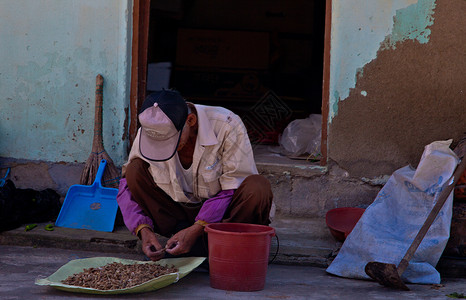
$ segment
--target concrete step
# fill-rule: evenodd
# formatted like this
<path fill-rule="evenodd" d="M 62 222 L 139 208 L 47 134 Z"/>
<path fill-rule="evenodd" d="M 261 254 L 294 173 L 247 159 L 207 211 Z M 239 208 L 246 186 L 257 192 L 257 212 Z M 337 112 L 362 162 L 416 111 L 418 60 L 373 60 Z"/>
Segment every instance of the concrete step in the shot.
<path fill-rule="evenodd" d="M 272 240 L 271 255 L 274 255 L 279 241 L 279 247 L 278 254 L 276 258 L 277 263 L 308 265 L 326 267 L 328 266 L 328 259 L 331 254 L 338 244 L 331 235 L 323 219 L 293 218 L 280 218 L 272 222 L 271 227 L 275 228 L 278 242 L 276 238 Z"/>
<path fill-rule="evenodd" d="M 123 226 L 117 226 L 112 233 L 83 229 L 75 229 L 60 227 L 55 227 L 53 231 L 44 230 L 47 223 L 39 223 L 37 227 L 27 232 L 24 226 L 0 233 L 0 245 L 10 245 L 84 250 L 117 253 L 137 253 L 143 255 L 140 241 Z M 326 267 L 328 257 L 336 244 L 328 234 L 320 221 L 303 219 L 279 219 L 270 225 L 276 229 L 276 238 L 272 239 L 270 255 L 270 260 L 274 259 L 272 263 L 285 264 L 294 264 Z M 322 232 L 320 236 L 315 236 L 315 232 Z M 160 236 L 162 241 L 167 239 Z"/>
<path fill-rule="evenodd" d="M 119 253 L 140 255 L 143 260 L 143 254 L 140 241 L 123 226 L 118 226 L 112 233 L 91 230 L 57 227 L 52 231 L 45 230 L 46 223 L 39 223 L 37 227 L 29 231 L 25 231 L 25 226 L 0 233 L 0 245 L 24 246 L 44 248 L 57 248 L 75 250 L 92 251 L 106 253 L 114 253 L 117 258 Z M 326 268 L 334 257 L 335 252 L 341 245 L 325 232 L 326 229 L 319 220 L 286 219 L 280 219 L 270 224 L 275 228 L 278 239 L 272 239 L 270 255 L 270 260 L 274 259 L 272 263 L 279 264 L 316 266 Z M 448 257 L 442 256 L 436 267 L 442 277 L 459 278 L 466 278 L 466 260 L 462 258 Z M 321 232 L 320 236 L 314 233 Z"/>

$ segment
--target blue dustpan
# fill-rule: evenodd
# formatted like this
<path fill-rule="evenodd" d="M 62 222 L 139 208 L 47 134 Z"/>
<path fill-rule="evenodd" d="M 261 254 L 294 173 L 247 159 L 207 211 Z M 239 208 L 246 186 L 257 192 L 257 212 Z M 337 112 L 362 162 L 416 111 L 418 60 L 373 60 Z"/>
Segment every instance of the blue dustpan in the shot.
<path fill-rule="evenodd" d="M 72 185 L 69 189 L 55 224 L 58 227 L 64 227 L 80 229 L 87 229 L 101 231 L 112 232 L 114 228 L 115 220 L 118 208 L 116 197 L 119 189 L 103 187 L 101 181 L 107 162 L 104 158 L 100 163 L 95 180 L 92 185 Z"/>

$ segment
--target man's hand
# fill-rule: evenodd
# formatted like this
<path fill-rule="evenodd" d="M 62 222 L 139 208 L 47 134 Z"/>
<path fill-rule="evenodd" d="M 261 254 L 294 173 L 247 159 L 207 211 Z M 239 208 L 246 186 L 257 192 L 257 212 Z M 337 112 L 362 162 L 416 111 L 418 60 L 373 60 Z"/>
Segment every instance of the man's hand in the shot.
<path fill-rule="evenodd" d="M 140 232 L 142 244 L 142 249 L 144 253 L 147 257 L 153 261 L 157 261 L 163 258 L 164 258 L 165 252 L 165 248 L 162 247 L 156 237 L 155 233 L 151 230 L 148 228 L 143 228 Z"/>
<path fill-rule="evenodd" d="M 174 255 L 180 255 L 189 252 L 195 243 L 197 238 L 201 236 L 204 230 L 204 227 L 198 224 L 194 224 L 194 225 L 182 230 L 177 233 L 167 241 L 166 250 L 169 254 Z"/>

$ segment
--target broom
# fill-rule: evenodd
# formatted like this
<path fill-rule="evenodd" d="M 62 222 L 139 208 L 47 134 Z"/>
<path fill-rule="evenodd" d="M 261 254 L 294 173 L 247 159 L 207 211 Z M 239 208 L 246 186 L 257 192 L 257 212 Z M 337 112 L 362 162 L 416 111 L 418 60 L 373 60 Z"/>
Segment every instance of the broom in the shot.
<path fill-rule="evenodd" d="M 80 178 L 80 184 L 85 185 L 92 185 L 95 179 L 101 160 L 104 159 L 108 161 L 102 177 L 102 185 L 107 187 L 118 188 L 120 173 L 105 150 L 103 145 L 102 132 L 102 115 L 103 93 L 103 78 L 100 74 L 96 77 L 95 100 L 95 113 L 94 134 L 91 154 L 88 158 Z"/>

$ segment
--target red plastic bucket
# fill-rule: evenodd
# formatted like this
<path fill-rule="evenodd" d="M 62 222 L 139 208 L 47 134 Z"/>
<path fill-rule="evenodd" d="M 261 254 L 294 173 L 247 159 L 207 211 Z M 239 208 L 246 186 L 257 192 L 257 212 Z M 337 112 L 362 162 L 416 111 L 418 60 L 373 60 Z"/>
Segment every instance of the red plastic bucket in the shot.
<path fill-rule="evenodd" d="M 275 234 L 274 228 L 268 226 L 242 223 L 213 223 L 206 226 L 205 230 L 208 234 L 210 284 L 212 288 L 235 291 L 256 291 L 264 289 L 268 263 L 271 239 Z"/>

